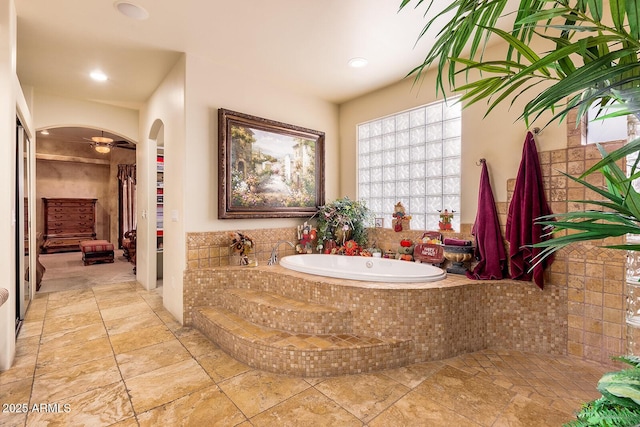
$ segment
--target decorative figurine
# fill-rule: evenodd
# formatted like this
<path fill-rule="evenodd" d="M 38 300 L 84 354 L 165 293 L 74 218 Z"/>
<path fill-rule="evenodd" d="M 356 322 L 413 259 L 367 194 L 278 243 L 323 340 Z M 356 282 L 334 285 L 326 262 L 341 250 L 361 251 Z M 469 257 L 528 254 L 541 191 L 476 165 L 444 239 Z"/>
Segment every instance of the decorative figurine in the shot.
<path fill-rule="evenodd" d="M 298 243 L 296 246 L 296 251 L 301 254 L 305 253 L 309 254 L 313 253 L 313 248 L 317 239 L 317 231 L 313 228 L 306 222 L 304 224 L 297 227 L 298 239 Z"/>
<path fill-rule="evenodd" d="M 414 251 L 414 243 L 409 239 L 404 239 L 400 241 L 400 245 L 397 249 L 397 253 L 395 257 L 397 259 L 407 261 L 414 261 L 413 255 Z"/>
<path fill-rule="evenodd" d="M 453 218 L 455 210 L 450 212 L 446 209 L 443 210 L 445 211 L 438 210 L 439 213 L 440 211 L 440 217 L 439 226 L 440 230 L 445 231 L 453 231 L 453 230 L 451 222 Z"/>
<path fill-rule="evenodd" d="M 398 232 L 409 229 L 409 223 L 411 219 L 411 216 L 406 215 L 405 209 L 401 202 L 399 202 L 395 205 L 394 210 L 392 224 L 394 231 Z"/>
<path fill-rule="evenodd" d="M 253 240 L 249 237 L 241 233 L 237 232 L 228 232 L 229 236 L 232 240 L 232 244 L 230 246 L 236 256 L 237 254 L 240 258 L 240 265 L 249 266 L 249 258 L 248 256 L 251 251 L 253 247 Z"/>

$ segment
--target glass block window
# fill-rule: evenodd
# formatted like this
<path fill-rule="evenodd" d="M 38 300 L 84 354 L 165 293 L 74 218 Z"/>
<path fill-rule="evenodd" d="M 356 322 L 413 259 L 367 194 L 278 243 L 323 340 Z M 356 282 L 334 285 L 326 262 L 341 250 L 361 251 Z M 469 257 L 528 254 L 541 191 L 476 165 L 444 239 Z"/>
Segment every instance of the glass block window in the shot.
<path fill-rule="evenodd" d="M 625 140 L 627 139 L 627 119 L 625 116 L 617 117 L 613 117 L 605 119 L 597 119 L 597 113 L 599 109 L 598 103 L 594 103 L 589 109 L 587 113 L 587 144 L 600 143 L 612 141 Z M 605 108 L 603 115 L 614 112 Z"/>
<path fill-rule="evenodd" d="M 396 203 L 401 201 L 411 218 L 411 229 L 438 230 L 439 210 L 455 211 L 453 226 L 455 230 L 459 230 L 461 158 L 461 107 L 456 98 L 450 98 L 447 103 L 443 101 L 430 104 L 357 125 L 358 151 L 358 196 L 371 210 L 376 218 L 384 218 L 384 227 L 391 228 L 393 210 Z"/>

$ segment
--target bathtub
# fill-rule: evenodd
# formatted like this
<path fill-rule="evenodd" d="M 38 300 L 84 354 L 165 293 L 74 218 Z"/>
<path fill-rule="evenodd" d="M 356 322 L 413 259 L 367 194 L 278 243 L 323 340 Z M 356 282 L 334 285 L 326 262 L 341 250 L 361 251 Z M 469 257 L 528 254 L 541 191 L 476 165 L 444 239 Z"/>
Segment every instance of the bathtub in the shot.
<path fill-rule="evenodd" d="M 363 281 L 398 283 L 432 282 L 444 279 L 447 274 L 441 269 L 431 265 L 390 259 L 354 256 L 311 254 L 284 256 L 280 261 L 281 266 L 291 270 L 321 276 Z"/>

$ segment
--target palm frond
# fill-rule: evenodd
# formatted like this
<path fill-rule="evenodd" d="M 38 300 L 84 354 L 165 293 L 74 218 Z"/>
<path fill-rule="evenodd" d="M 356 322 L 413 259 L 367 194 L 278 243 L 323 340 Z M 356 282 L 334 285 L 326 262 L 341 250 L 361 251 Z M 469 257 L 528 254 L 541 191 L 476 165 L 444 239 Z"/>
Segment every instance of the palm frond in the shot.
<path fill-rule="evenodd" d="M 618 0 L 609 2 L 613 25 L 605 25 L 601 19 L 604 13 L 602 0 L 579 0 L 572 4 L 567 0 L 521 0 L 517 9 L 515 22 L 510 32 L 499 29 L 496 24 L 505 14 L 506 1 L 502 0 L 483 1 L 471 0 L 453 0 L 425 24 L 420 36 L 425 36 L 430 29 L 440 26 L 433 48 L 428 52 L 423 63 L 411 70 L 417 80 L 433 65 L 437 65 L 436 88 L 438 92 L 446 93 L 444 76 L 448 76 L 449 89 L 460 91 L 460 86 L 471 87 L 475 92 L 465 98 L 465 106 L 487 99 L 493 99 L 490 110 L 510 96 L 522 96 L 512 86 L 521 80 L 533 78 L 550 81 L 552 85 L 542 91 L 527 104 L 521 116 L 528 125 L 540 117 L 543 112 L 552 109 L 558 110 L 551 120 L 563 120 L 569 109 L 576 107 L 579 98 L 565 104 L 564 100 L 590 89 L 599 89 L 587 100 L 590 106 L 594 101 L 611 99 L 613 89 L 621 87 L 623 81 L 629 88 L 638 87 L 631 82 L 640 80 L 640 71 L 637 66 L 640 43 L 637 34 L 640 4 L 637 0 Z M 500 37 L 510 48 L 504 58 L 512 64 L 504 63 L 502 69 L 490 69 L 503 79 L 469 78 L 472 69 L 489 72 L 483 57 L 484 48 L 492 36 Z M 557 48 L 540 57 L 528 46 L 535 36 L 552 40 Z M 465 84 L 458 84 L 455 77 L 462 71 L 468 77 Z M 434 10 L 436 2 L 432 0 L 428 3 L 425 15 Z M 409 5 L 412 0 L 402 0 L 400 10 Z M 530 63 L 526 69 L 513 64 Z M 415 7 L 422 5 L 424 0 L 415 0 Z M 580 58 L 583 65 L 577 65 L 575 58 Z M 581 115 L 587 110 L 583 105 Z"/>
<path fill-rule="evenodd" d="M 436 66 L 436 93 L 450 90 L 461 93 L 464 107 L 483 101 L 487 102 L 487 115 L 504 102 L 509 102 L 512 107 L 517 99 L 528 98 L 519 118 L 528 126 L 548 112 L 552 114 L 547 124 L 565 119 L 570 111 L 576 111 L 578 123 L 583 119 L 593 104 L 598 106 L 598 116 L 604 118 L 634 114 L 640 118 L 640 67 L 637 62 L 640 51 L 640 0 L 520 0 L 513 27 L 509 30 L 498 28 L 497 24 L 505 12 L 506 1 L 501 0 L 453 0 L 428 20 L 419 37 L 424 37 L 431 28 L 440 27 L 433 46 L 422 63 L 409 72 L 417 80 L 432 66 Z M 640 179 L 640 161 L 631 165 L 629 178 L 616 162 L 640 151 L 640 137 L 612 153 L 607 153 L 600 147 L 602 159 L 578 177 L 562 174 L 595 194 L 600 200 L 581 200 L 577 202 L 601 209 L 560 213 L 536 219 L 550 238 L 532 246 L 542 249 L 534 261 L 538 264 L 561 249 L 573 244 L 595 241 L 607 248 L 623 250 L 640 250 L 640 244 L 605 244 L 607 238 L 640 233 L 640 195 L 631 184 L 634 179 Z M 640 356 L 620 360 L 632 365 L 632 369 L 606 374 L 597 385 L 603 397 L 584 405 L 576 419 L 566 426 L 621 426 L 640 425 Z M 483 57 L 485 47 L 491 38 L 499 38 L 509 47 L 502 58 L 487 60 Z M 531 48 L 536 37 L 556 47 L 542 54 Z M 594 173 L 602 174 L 606 185 L 602 187 L 588 183 L 585 178 Z M 437 1 L 429 0 L 427 13 L 435 7 Z M 401 0 L 401 9 L 411 4 L 412 0 Z M 414 0 L 415 7 L 425 4 L 425 0 Z"/>

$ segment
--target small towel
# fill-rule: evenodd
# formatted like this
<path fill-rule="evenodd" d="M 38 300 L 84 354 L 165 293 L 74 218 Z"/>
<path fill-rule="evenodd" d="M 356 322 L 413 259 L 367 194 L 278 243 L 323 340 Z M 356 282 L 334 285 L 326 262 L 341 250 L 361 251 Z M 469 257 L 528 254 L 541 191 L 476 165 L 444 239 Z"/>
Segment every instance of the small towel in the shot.
<path fill-rule="evenodd" d="M 471 246 L 472 244 L 471 240 L 466 240 L 454 238 L 445 238 L 444 241 L 444 245 L 457 246 Z"/>
<path fill-rule="evenodd" d="M 517 280 L 530 281 L 532 277 L 537 286 L 543 289 L 544 285 L 544 269 L 553 262 L 553 257 L 549 257 L 534 267 L 532 275 L 531 270 L 537 256 L 542 252 L 543 248 L 534 248 L 530 246 L 543 241 L 543 227 L 535 222 L 538 217 L 552 214 L 545 196 L 540 165 L 534 138 L 532 133 L 528 132 L 524 143 L 523 154 L 514 189 L 513 197 L 509 206 L 506 228 L 506 238 L 510 245 L 509 251 L 511 278 Z"/>
<path fill-rule="evenodd" d="M 467 272 L 467 277 L 472 279 L 489 280 L 498 280 L 502 279 L 508 275 L 507 266 L 507 259 L 504 246 L 504 242 L 489 177 L 487 166 L 483 160 L 480 180 L 477 213 L 472 232 L 476 240 L 476 257 L 479 261 L 472 272 Z"/>

